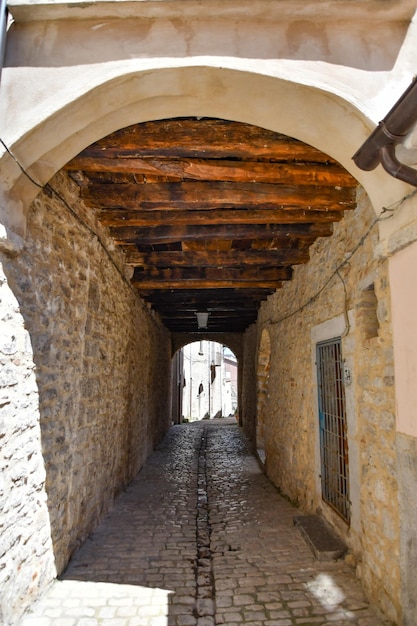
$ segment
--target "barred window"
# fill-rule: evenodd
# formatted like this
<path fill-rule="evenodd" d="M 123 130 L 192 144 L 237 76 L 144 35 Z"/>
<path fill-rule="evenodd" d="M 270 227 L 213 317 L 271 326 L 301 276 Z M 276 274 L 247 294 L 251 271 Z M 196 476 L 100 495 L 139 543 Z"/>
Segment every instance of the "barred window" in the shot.
<path fill-rule="evenodd" d="M 345 402 L 345 391 L 343 375 L 343 364 L 341 350 L 341 342 L 340 338 L 317 344 L 317 365 L 320 441 L 322 498 L 327 503 L 349 524 L 350 518 L 348 450 Z"/>

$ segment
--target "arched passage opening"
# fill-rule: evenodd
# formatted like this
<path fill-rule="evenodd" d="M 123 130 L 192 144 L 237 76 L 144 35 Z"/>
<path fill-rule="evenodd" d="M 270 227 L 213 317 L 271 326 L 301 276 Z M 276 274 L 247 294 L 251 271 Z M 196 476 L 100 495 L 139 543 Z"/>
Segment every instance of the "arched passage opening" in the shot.
<path fill-rule="evenodd" d="M 178 241 L 188 240 L 180 233 L 168 233 L 169 242 L 144 242 L 155 249 L 138 249 L 145 238 L 143 234 L 125 238 L 120 225 L 104 221 L 113 218 L 108 211 L 120 212 L 120 205 L 94 210 L 84 192 L 89 189 L 88 176 L 93 185 L 100 188 L 106 173 L 82 169 L 69 165 L 70 177 L 62 171 L 37 198 L 28 213 L 25 254 L 7 262 L 10 277 L 27 313 L 27 322 L 37 346 L 38 378 L 42 397 L 40 417 L 47 474 L 46 486 L 50 505 L 52 537 L 58 571 L 62 570 L 71 553 L 112 503 L 114 497 L 136 473 L 168 424 L 167 392 L 169 339 L 175 342 L 184 330 L 174 324 L 171 338 L 160 322 L 155 304 L 180 286 L 188 278 L 179 269 L 171 284 L 172 272 L 166 259 L 159 267 L 156 253 L 192 252 L 176 248 Z M 232 264 L 245 256 L 248 239 L 259 242 L 248 253 L 268 266 L 270 252 L 281 254 L 278 271 L 267 267 L 260 273 L 250 269 L 244 279 L 245 285 L 260 281 L 261 297 L 256 293 L 242 300 L 240 312 L 229 327 L 210 327 L 218 308 L 224 319 L 231 316 L 230 300 L 236 290 L 232 278 L 220 288 L 232 290 L 212 308 L 204 339 L 217 335 L 231 335 L 229 345 L 242 353 L 243 331 L 255 322 L 260 299 L 272 294 L 282 279 L 290 279 L 291 268 L 273 240 L 289 242 L 298 255 L 305 260 L 305 251 L 318 234 L 298 222 L 290 230 L 291 236 L 275 231 L 271 240 L 269 214 L 255 238 L 251 229 L 237 234 L 236 221 L 232 222 L 234 237 L 224 227 L 219 248 L 206 246 L 201 255 L 210 269 L 211 260 L 223 270 L 225 259 L 219 260 L 224 242 L 239 241 L 239 246 L 230 246 Z M 156 290 L 148 306 L 138 299 L 122 256 L 133 251 L 116 249 L 113 242 L 137 246 L 133 253 L 145 259 L 146 287 L 141 283 L 141 294 Z M 198 381 L 197 396 L 200 401 L 198 417 L 214 417 L 223 407 L 214 412 L 212 362 L 206 382 Z M 104 202 L 111 197 L 111 186 L 137 186 L 136 194 L 151 186 L 152 174 L 144 175 L 143 181 L 133 180 L 138 173 L 118 172 L 100 195 Z M 169 303 L 165 319 L 167 326 L 183 303 L 183 293 L 174 307 Z M 35 289 L 35 303 L 30 303 L 30 294 L 25 289 L 28 272 Z M 37 314 L 42 307 L 50 314 L 60 313 L 52 324 L 49 315 L 39 318 Z M 56 390 L 50 385 L 51 363 L 56 368 L 52 375 L 58 381 Z M 254 298 L 258 306 L 247 317 L 248 302 Z M 191 306 L 184 316 L 195 323 L 195 312 Z M 136 212 L 128 228 L 138 229 Z M 153 217 L 158 209 L 147 206 L 143 208 Z M 325 229 L 319 234 L 331 235 L 325 222 Z M 156 276 L 162 282 L 156 286 L 152 281 Z M 275 209 L 268 206 L 259 210 L 270 212 Z M 263 273 L 268 275 L 267 285 L 263 284 Z M 111 431 L 112 446 L 105 436 Z M 174 200 L 182 194 L 172 194 L 170 200 Z M 204 269 L 204 278 L 213 281 Z"/>
<path fill-rule="evenodd" d="M 173 358 L 173 419 L 173 423 L 187 423 L 204 419 L 208 419 L 237 416 L 238 412 L 238 362 L 234 353 L 225 345 L 216 342 L 200 339 L 202 340 L 189 343 L 177 351 Z M 176 413 L 174 407 L 178 407 Z"/>

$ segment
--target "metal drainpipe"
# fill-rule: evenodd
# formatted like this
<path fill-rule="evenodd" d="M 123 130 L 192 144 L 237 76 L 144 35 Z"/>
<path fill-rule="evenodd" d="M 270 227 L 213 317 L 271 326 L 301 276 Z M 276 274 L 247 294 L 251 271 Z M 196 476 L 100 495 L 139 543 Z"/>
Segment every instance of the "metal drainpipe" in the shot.
<path fill-rule="evenodd" d="M 1 73 L 5 54 L 6 40 L 7 23 L 8 11 L 7 7 L 6 0 L 0 0 L 0 80 L 1 78 Z"/>
<path fill-rule="evenodd" d="M 380 163 L 390 175 L 417 187 L 417 170 L 398 161 L 395 152 L 396 145 L 402 142 L 417 120 L 417 77 L 411 84 L 387 115 L 352 158 L 359 168 L 367 171 L 375 169 Z"/>

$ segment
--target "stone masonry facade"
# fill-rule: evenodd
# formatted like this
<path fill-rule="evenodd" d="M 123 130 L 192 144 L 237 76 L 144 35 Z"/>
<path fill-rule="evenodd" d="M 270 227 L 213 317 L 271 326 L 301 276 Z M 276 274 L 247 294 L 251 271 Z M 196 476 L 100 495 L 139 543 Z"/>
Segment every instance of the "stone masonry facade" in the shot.
<path fill-rule="evenodd" d="M 0 404 L 2 449 L 0 498 L 4 501 L 12 490 L 3 518 L 1 553 L 7 554 L 6 565 L 0 573 L 1 595 L 0 622 L 8 625 L 56 574 L 62 572 L 71 555 L 111 507 L 115 497 L 138 472 L 149 454 L 169 426 L 169 372 L 171 351 L 168 333 L 137 296 L 129 284 L 121 259 L 91 213 L 79 202 L 76 187 L 65 174 L 60 174 L 36 197 L 27 216 L 27 231 L 22 252 L 16 257 L 3 257 L 4 274 L 1 280 L 1 324 L 5 331 L 0 334 L 2 400 Z"/>
<path fill-rule="evenodd" d="M 399 528 L 396 456 L 395 408 L 389 286 L 386 259 L 378 255 L 378 222 L 366 196 L 359 188 L 357 210 L 345 214 L 344 220 L 335 225 L 333 237 L 318 240 L 312 248 L 309 264 L 295 268 L 293 281 L 273 295 L 262 305 L 257 327 L 258 352 L 262 333 L 269 332 L 271 352 L 267 391 L 263 389 L 263 424 L 266 448 L 266 471 L 277 487 L 304 511 L 312 513 L 319 511 L 337 530 L 349 546 L 356 569 L 371 599 L 377 601 L 386 615 L 396 623 L 400 620 Z M 352 383 L 347 390 L 347 432 L 351 472 L 350 493 L 352 519 L 349 527 L 321 498 L 318 432 L 318 406 L 315 360 L 316 329 L 326 328 L 327 323 L 329 327 L 327 339 L 342 336 L 342 355 L 351 374 Z M 244 379 L 252 375 L 254 365 L 249 356 L 254 352 L 253 329 L 248 331 Z M 254 408 L 252 400 L 252 409 L 244 413 L 244 426 L 248 433 L 254 434 L 253 416 Z M 332 319 L 340 320 L 333 332 Z"/>

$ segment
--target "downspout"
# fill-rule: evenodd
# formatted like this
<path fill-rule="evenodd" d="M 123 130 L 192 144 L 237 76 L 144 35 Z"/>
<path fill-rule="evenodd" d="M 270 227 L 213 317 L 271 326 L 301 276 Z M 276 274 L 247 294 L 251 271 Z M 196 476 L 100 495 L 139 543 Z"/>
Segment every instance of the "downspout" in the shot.
<path fill-rule="evenodd" d="M 417 121 L 417 76 L 408 88 L 383 120 L 359 149 L 352 158 L 359 168 L 367 171 L 375 169 L 379 163 L 392 176 L 417 187 L 417 170 L 398 161 L 395 150 L 397 145 L 402 142 Z"/>
<path fill-rule="evenodd" d="M 0 0 L 0 80 L 1 78 L 1 73 L 3 65 L 4 57 L 5 57 L 6 37 L 7 25 L 8 11 L 7 7 L 6 0 Z"/>

